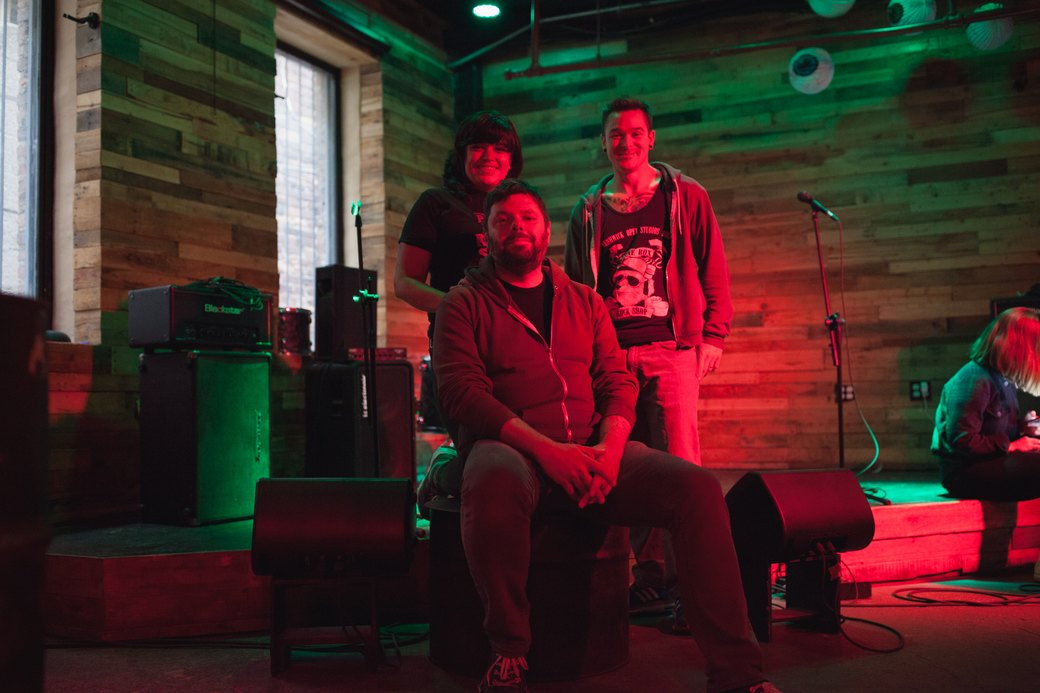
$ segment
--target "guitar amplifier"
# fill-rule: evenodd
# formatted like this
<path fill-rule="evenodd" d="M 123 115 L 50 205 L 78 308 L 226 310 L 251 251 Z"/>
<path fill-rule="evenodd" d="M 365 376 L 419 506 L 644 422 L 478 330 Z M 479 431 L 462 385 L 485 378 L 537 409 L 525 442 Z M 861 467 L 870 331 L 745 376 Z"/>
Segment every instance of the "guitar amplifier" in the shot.
<path fill-rule="evenodd" d="M 184 286 L 169 285 L 129 291 L 129 342 L 132 347 L 175 349 L 242 349 L 260 351 L 271 349 L 272 296 L 241 284 L 219 279 Z"/>

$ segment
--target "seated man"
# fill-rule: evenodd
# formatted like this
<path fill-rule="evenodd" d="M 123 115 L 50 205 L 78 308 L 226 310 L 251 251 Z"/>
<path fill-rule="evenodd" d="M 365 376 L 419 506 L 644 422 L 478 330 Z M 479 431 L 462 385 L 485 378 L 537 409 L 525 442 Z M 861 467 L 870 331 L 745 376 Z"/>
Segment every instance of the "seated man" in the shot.
<path fill-rule="evenodd" d="M 489 255 L 446 295 L 438 308 L 434 337 L 435 367 L 442 405 L 448 418 L 459 425 L 459 457 L 464 460 L 461 505 L 462 539 L 470 570 L 485 610 L 484 625 L 495 656 L 478 690 L 526 690 L 526 659 L 531 635 L 526 587 L 530 558 L 530 522 L 535 509 L 548 507 L 581 514 L 609 524 L 663 527 L 672 532 L 683 594 L 694 595 L 687 606 L 689 626 L 708 662 L 708 691 L 777 691 L 762 675 L 761 653 L 750 627 L 721 486 L 710 473 L 673 456 L 627 440 L 633 420 L 638 385 L 625 366 L 608 313 L 594 290 L 569 280 L 557 265 L 545 260 L 550 226 L 544 201 L 536 191 L 520 181 L 508 178 L 486 196 Z"/>

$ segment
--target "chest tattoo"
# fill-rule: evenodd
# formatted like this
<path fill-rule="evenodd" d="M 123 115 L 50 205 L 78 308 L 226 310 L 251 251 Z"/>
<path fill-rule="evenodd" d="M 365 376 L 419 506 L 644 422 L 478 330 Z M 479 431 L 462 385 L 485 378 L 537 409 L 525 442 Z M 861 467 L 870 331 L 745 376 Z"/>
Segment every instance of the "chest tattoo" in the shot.
<path fill-rule="evenodd" d="M 618 193 L 609 193 L 604 195 L 604 199 L 611 208 L 620 213 L 632 213 L 640 210 L 646 206 L 654 196 L 654 190 L 642 192 L 630 196 Z"/>

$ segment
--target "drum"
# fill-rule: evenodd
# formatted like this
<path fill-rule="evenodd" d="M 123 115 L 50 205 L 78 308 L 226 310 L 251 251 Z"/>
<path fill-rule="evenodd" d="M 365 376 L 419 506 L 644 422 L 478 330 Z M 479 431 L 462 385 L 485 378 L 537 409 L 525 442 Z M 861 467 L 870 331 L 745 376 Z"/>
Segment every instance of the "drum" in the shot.
<path fill-rule="evenodd" d="M 279 350 L 283 353 L 297 355 L 311 355 L 311 348 L 310 329 L 312 311 L 302 308 L 279 308 Z"/>

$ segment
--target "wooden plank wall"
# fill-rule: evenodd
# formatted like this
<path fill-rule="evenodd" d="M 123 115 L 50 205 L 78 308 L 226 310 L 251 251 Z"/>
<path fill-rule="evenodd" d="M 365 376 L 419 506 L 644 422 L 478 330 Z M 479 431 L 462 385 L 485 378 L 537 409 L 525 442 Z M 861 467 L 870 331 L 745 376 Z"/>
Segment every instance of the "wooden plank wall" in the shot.
<path fill-rule="evenodd" d="M 76 216 L 76 271 L 84 276 L 77 284 L 77 338 L 95 343 L 105 341 L 99 313 L 120 310 L 130 289 L 223 276 L 243 281 L 266 292 L 277 293 L 275 201 L 274 82 L 274 5 L 267 0 L 229 0 L 222 2 L 139 0 L 106 0 L 102 3 L 81 3 L 80 11 L 99 10 L 104 18 L 99 32 L 80 32 L 80 36 L 97 36 L 79 56 L 80 114 L 77 177 L 84 203 Z"/>
<path fill-rule="evenodd" d="M 274 58 L 275 0 L 81 0 L 76 8 L 80 17 L 94 10 L 102 16 L 101 30 L 77 29 L 77 108 L 74 203 L 76 340 L 85 344 L 51 346 L 51 518 L 57 524 L 77 524 L 135 512 L 140 448 L 134 412 L 137 395 L 137 351 L 127 347 L 126 295 L 132 289 L 223 276 L 278 294 L 275 209 Z M 401 320 L 392 317 L 401 306 L 386 289 L 404 216 L 419 192 L 436 182 L 451 138 L 451 76 L 442 51 L 358 3 L 334 3 L 344 19 L 392 44 L 381 65 L 366 68 L 362 80 L 363 185 L 365 205 L 365 264 L 381 272 L 380 343 L 408 346 L 417 360 L 425 350 L 425 316 L 407 307 Z M 302 378 L 298 363 L 278 364 L 272 382 L 272 470 L 284 474 L 300 473 L 303 453 Z M 413 4 L 412 20 L 435 28 L 432 15 Z"/>
<path fill-rule="evenodd" d="M 131 514 L 137 509 L 139 449 L 136 415 L 138 352 L 128 347 L 126 300 L 131 289 L 224 276 L 275 294 L 277 290 L 273 92 L 274 80 L 274 5 L 268 0 L 223 0 L 217 3 L 194 0 L 107 0 L 79 2 L 78 13 L 98 12 L 102 18 L 100 30 L 77 29 L 77 111 L 74 207 L 74 295 L 77 345 L 51 345 L 51 517 L 58 524 Z"/>
<path fill-rule="evenodd" d="M 1012 40 L 998 51 L 982 52 L 969 45 L 962 29 L 932 31 L 920 35 L 826 43 L 836 66 L 831 87 L 816 96 L 801 95 L 788 84 L 787 65 L 796 48 L 786 47 L 721 57 L 650 63 L 513 80 L 503 79 L 505 68 L 525 69 L 530 61 L 523 56 L 484 66 L 485 103 L 514 117 L 524 146 L 526 176 L 546 192 L 555 230 L 551 252 L 560 258 L 566 221 L 576 197 L 609 168 L 598 138 L 601 107 L 618 95 L 646 98 L 656 111 L 656 157 L 684 169 L 708 188 L 722 228 L 731 268 L 736 319 L 720 371 L 704 382 L 700 411 L 705 465 L 720 468 L 798 468 L 838 466 L 835 387 L 809 209 L 794 199 L 797 191 L 808 190 L 843 218 L 844 237 L 830 220 L 821 217 L 821 231 L 833 306 L 848 322 L 846 383 L 852 379 L 858 399 L 845 407 L 847 466 L 860 469 L 875 452 L 859 410 L 876 434 L 881 448 L 879 464 L 887 468 L 932 468 L 929 448 L 934 402 L 910 402 L 908 380 L 929 380 L 935 394 L 965 359 L 967 346 L 986 321 L 990 297 L 1013 295 L 1040 281 L 1040 24 L 1019 20 Z M 609 47 L 633 58 L 884 24 L 883 16 L 866 2 L 832 23 L 804 12 L 796 16 L 768 15 L 708 23 L 669 34 L 666 30 Z M 543 50 L 543 65 L 555 59 L 552 51 Z"/>

